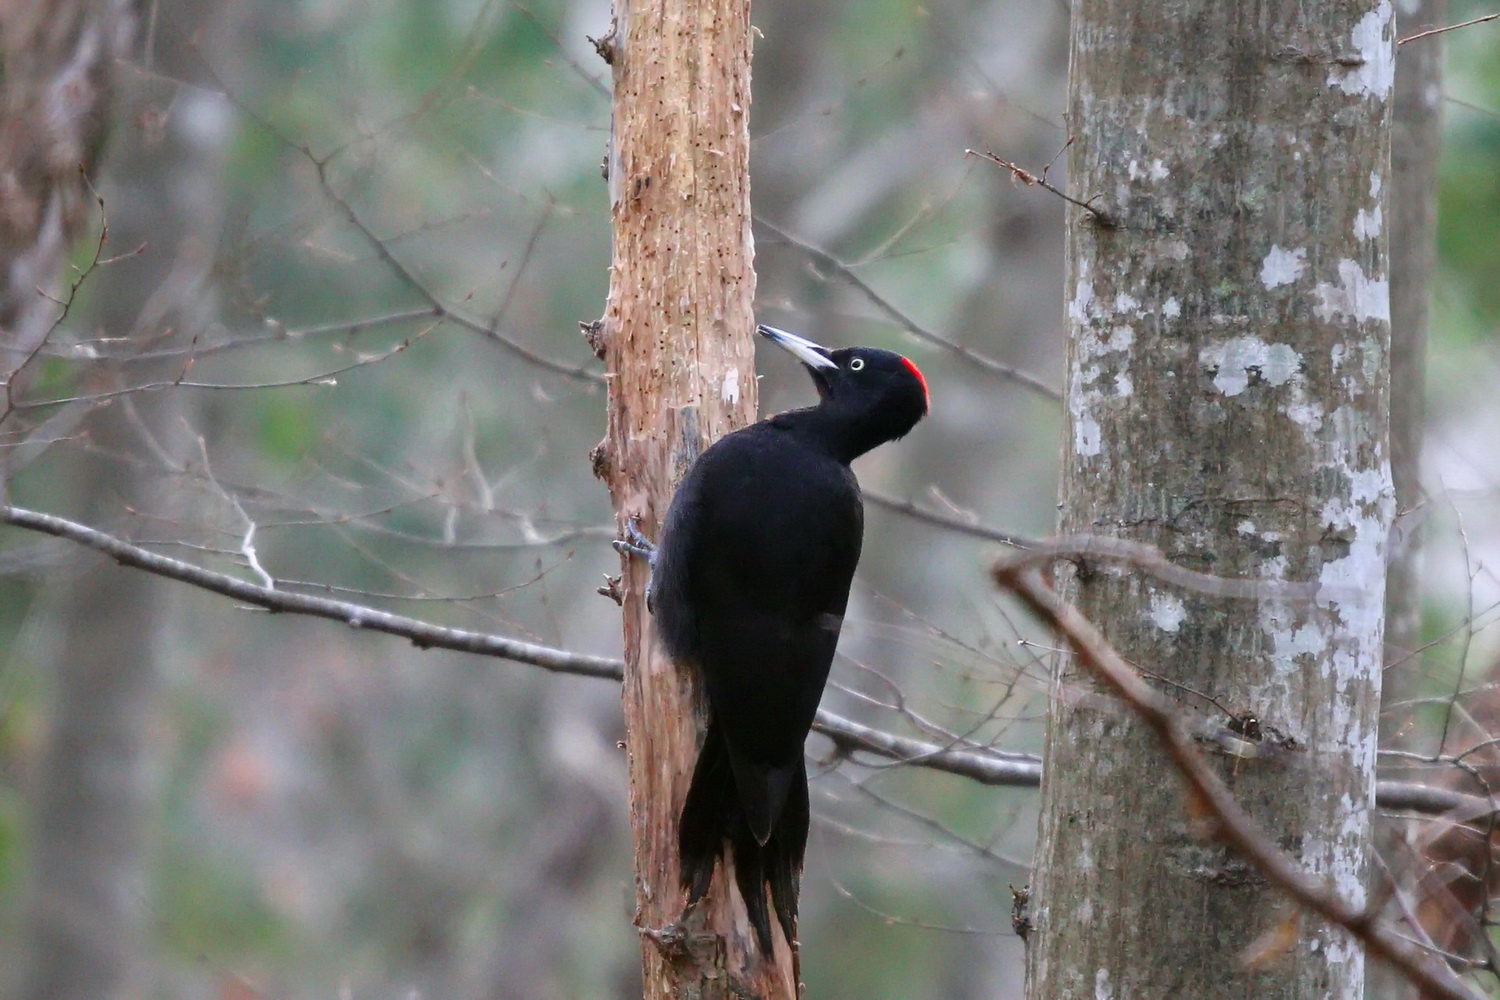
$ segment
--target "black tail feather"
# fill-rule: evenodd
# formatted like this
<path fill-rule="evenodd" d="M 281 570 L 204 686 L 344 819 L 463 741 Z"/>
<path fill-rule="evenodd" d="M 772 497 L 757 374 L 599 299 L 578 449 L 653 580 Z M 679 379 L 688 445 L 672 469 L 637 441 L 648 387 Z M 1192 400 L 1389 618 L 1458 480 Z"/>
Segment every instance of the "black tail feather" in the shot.
<path fill-rule="evenodd" d="M 769 954 L 772 950 L 772 935 L 765 889 L 766 848 L 759 844 L 752 832 L 749 822 L 737 823 L 729 842 L 733 850 L 735 878 L 762 953 Z"/>
<path fill-rule="evenodd" d="M 770 885 L 772 900 L 788 942 L 794 941 L 798 908 L 800 875 L 802 870 L 810 824 L 810 808 L 808 782 L 805 765 L 799 760 L 788 792 L 787 799 L 775 831 L 763 850 L 765 861 L 765 876 Z"/>
<path fill-rule="evenodd" d="M 735 781 L 726 745 L 716 726 L 711 721 L 702 746 L 679 821 L 679 860 L 683 884 L 689 891 L 689 905 L 695 903 L 707 893 L 728 830 L 739 824 L 735 823 L 739 810 Z"/>
<path fill-rule="evenodd" d="M 716 864 L 727 846 L 732 850 L 736 881 L 761 950 L 769 955 L 772 949 L 772 934 L 766 889 L 769 882 L 771 902 L 788 941 L 795 940 L 799 880 L 810 822 L 809 798 L 805 768 L 800 761 L 792 771 L 784 805 L 765 845 L 759 843 L 745 814 L 726 743 L 716 725 L 710 722 L 679 822 L 679 856 L 682 879 L 691 905 L 707 894 Z"/>

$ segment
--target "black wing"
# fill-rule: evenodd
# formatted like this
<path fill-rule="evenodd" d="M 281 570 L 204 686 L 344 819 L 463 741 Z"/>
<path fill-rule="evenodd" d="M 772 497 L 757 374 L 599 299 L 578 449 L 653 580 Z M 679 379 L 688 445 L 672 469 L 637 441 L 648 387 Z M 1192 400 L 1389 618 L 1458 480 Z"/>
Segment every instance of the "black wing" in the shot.
<path fill-rule="evenodd" d="M 798 763 L 833 657 L 862 541 L 862 508 L 857 483 L 847 466 L 802 447 L 790 433 L 767 424 L 758 424 L 726 437 L 704 452 L 678 490 L 664 526 L 654 582 L 659 630 L 673 658 L 696 664 L 704 676 L 712 708 L 735 758 L 768 766 Z"/>

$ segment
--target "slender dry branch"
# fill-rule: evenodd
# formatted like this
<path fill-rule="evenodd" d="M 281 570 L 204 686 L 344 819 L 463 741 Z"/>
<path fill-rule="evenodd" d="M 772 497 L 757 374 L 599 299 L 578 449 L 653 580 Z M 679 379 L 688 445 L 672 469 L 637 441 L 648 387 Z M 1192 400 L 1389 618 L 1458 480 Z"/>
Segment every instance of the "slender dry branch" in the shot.
<path fill-rule="evenodd" d="M 571 379 L 594 383 L 603 383 L 603 375 L 586 367 L 558 361 L 529 349 L 496 329 L 458 311 L 446 304 L 391 250 L 386 241 L 372 230 L 347 199 L 338 193 L 328 175 L 328 165 L 342 150 L 336 149 L 319 158 L 310 147 L 287 134 L 243 100 L 220 79 L 209 60 L 205 57 L 200 64 L 224 98 L 259 128 L 283 146 L 305 158 L 314 169 L 320 189 L 394 276 L 424 300 L 433 314 L 481 336 L 535 366 Z"/>
<path fill-rule="evenodd" d="M 440 311 L 428 306 L 353 319 L 342 320 L 295 329 L 288 328 L 272 316 L 262 316 L 264 325 L 270 332 L 242 336 L 220 343 L 208 345 L 194 344 L 191 349 L 179 348 L 125 352 L 102 351 L 95 347 L 95 355 L 87 360 L 100 360 L 122 365 L 157 364 L 164 362 L 193 360 L 197 362 L 213 357 L 243 352 L 278 343 L 307 341 L 341 334 L 350 337 L 391 325 L 422 320 L 443 318 Z M 66 359 L 70 355 L 58 354 Z"/>
<path fill-rule="evenodd" d="M 1468 989 L 1446 966 L 1408 943 L 1378 921 L 1378 914 L 1350 905 L 1336 891 L 1295 864 L 1244 809 L 1198 749 L 1173 704 L 1154 689 L 1117 653 L 1095 626 L 1044 582 L 1033 552 L 1001 559 L 992 567 L 995 582 L 1021 599 L 1033 612 L 1067 638 L 1080 662 L 1126 703 L 1157 736 L 1207 812 L 1216 820 L 1219 834 L 1238 849 L 1268 879 L 1303 906 L 1344 929 L 1365 945 L 1367 951 L 1395 966 L 1408 980 L 1428 991 L 1428 995 L 1453 1000 L 1477 1000 L 1478 995 Z"/>
<path fill-rule="evenodd" d="M 898 762 L 962 776 L 986 785 L 1032 787 L 1040 784 L 1041 762 L 1030 755 L 1012 754 L 1001 756 L 974 750 L 956 749 L 903 736 L 867 726 L 821 709 L 812 728 L 833 741 L 843 751 L 864 751 Z"/>
<path fill-rule="evenodd" d="M 1454 823 L 1481 827 L 1500 815 L 1500 807 L 1485 797 L 1461 792 L 1440 786 L 1417 782 L 1382 781 L 1377 782 L 1376 800 L 1379 807 L 1389 810 L 1402 810 L 1442 817 Z"/>
<path fill-rule="evenodd" d="M 84 402 L 97 403 L 119 397 L 173 389 L 242 391 L 275 388 L 336 386 L 338 377 L 348 372 L 380 363 L 404 352 L 438 326 L 444 320 L 437 318 L 433 323 L 381 353 L 330 369 L 300 377 L 244 383 L 214 383 L 189 380 L 183 377 L 194 361 L 193 351 L 184 352 L 186 363 L 178 377 L 72 396 L 41 399 L 14 403 L 10 409 L 21 412 Z"/>
<path fill-rule="evenodd" d="M 4 371 L 0 378 L 0 387 L 4 393 L 4 405 L 0 412 L 0 425 L 21 407 L 15 399 L 15 383 L 17 376 L 41 355 L 53 332 L 60 328 L 69 316 L 82 285 L 97 269 L 105 264 L 102 255 L 109 238 L 108 218 L 104 213 L 104 202 L 95 194 L 96 200 L 100 213 L 100 226 L 89 262 L 76 272 L 76 278 L 70 282 L 66 296 L 63 300 L 52 300 L 60 306 L 60 310 L 47 327 L 30 347 L 26 349 L 18 363 Z M 37 289 L 38 294 L 46 294 Z"/>
<path fill-rule="evenodd" d="M 504 658 L 562 673 L 619 680 L 622 666 L 618 660 L 570 652 L 500 636 L 445 627 L 351 603 L 265 587 L 143 549 L 104 532 L 62 518 L 8 505 L 0 505 L 0 521 L 66 539 L 109 555 L 119 563 L 196 586 L 274 612 L 292 612 L 341 622 L 352 628 L 372 630 L 405 637 L 420 648 L 443 648 Z"/>
<path fill-rule="evenodd" d="M 1397 46 L 1404 45 L 1410 42 L 1455 30 L 1499 19 L 1500 13 L 1491 13 L 1460 23 L 1426 30 L 1397 39 Z"/>
<path fill-rule="evenodd" d="M 533 365 L 575 380 L 603 383 L 603 375 L 584 366 L 577 366 L 557 361 L 531 350 L 503 334 L 498 330 L 456 310 L 442 302 L 410 268 L 395 255 L 384 240 L 374 232 L 356 211 L 350 202 L 336 191 L 329 178 L 327 170 L 328 160 L 315 157 L 311 150 L 272 130 L 274 135 L 308 159 L 315 169 L 320 188 L 325 196 L 338 207 L 344 217 L 399 280 L 427 301 L 433 312 L 465 329 L 486 338 Z M 262 128 L 271 129 L 269 125 L 261 121 Z"/>
<path fill-rule="evenodd" d="M 866 501 L 904 515 L 912 519 L 959 533 L 1021 549 L 1035 549 L 1043 543 L 1012 533 L 971 522 L 921 506 L 910 500 L 903 500 L 873 490 L 866 489 L 861 492 Z"/>
<path fill-rule="evenodd" d="M 755 216 L 755 224 L 765 228 L 821 265 L 831 270 L 866 297 L 868 301 L 909 334 L 952 353 L 988 373 L 1014 381 L 1054 402 L 1061 401 L 1061 393 L 1037 377 L 983 355 L 921 326 L 878 293 L 859 276 L 852 267 L 826 250 L 794 236 L 763 217 Z"/>
<path fill-rule="evenodd" d="M 1041 176 L 1026 170 L 1015 163 L 1002 159 L 992 152 L 966 149 L 965 156 L 975 156 L 989 161 L 1009 171 L 1013 179 L 1028 186 L 1037 186 L 1071 204 L 1086 211 L 1102 226 L 1113 227 L 1117 224 L 1112 217 L 1090 203 L 1075 198 L 1048 182 L 1045 177 L 1045 169 Z"/>
<path fill-rule="evenodd" d="M 1311 599 L 1318 596 L 1329 597 L 1332 591 L 1319 584 L 1267 579 L 1234 579 L 1190 570 L 1172 563 L 1156 546 L 1100 535 L 1064 535 L 1031 544 L 1026 551 L 1005 558 L 996 564 L 996 574 L 1003 565 L 1011 572 L 1040 567 L 1058 560 L 1086 561 L 1102 559 L 1127 563 L 1168 583 L 1215 597 L 1253 599 L 1271 596 L 1293 599 Z"/>

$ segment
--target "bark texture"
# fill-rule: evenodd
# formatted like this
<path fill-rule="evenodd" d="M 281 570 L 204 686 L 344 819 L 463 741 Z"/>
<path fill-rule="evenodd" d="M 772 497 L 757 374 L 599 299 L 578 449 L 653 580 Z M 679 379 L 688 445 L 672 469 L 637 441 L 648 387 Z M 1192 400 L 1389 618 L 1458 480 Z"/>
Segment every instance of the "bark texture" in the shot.
<path fill-rule="evenodd" d="M 107 133 L 117 65 L 128 53 L 135 26 L 135 0 L 54 0 L 0 5 L 0 47 L 4 61 L 0 76 L 0 261 L 4 266 L 4 283 L 0 298 L 0 340 L 23 353 L 34 349 L 47 332 L 57 309 L 36 289 L 53 287 L 72 241 L 94 208 L 84 175 L 93 171 Z M 21 355 L 12 355 L 4 370 L 9 372 Z"/>
<path fill-rule="evenodd" d="M 756 403 L 753 344 L 754 275 L 748 176 L 751 27 L 747 0 L 668 0 L 662 4 L 616 0 L 612 35 L 601 48 L 612 56 L 615 89 L 613 134 L 608 166 L 614 230 L 612 282 L 601 335 L 609 377 L 608 434 L 595 453 L 595 468 L 608 483 L 620 523 L 638 517 L 646 534 L 654 537 L 676 484 L 706 444 L 754 419 Z M 656 641 L 644 600 L 647 569 L 637 561 L 626 567 L 622 586 L 626 667 L 624 688 L 637 892 L 636 923 L 641 933 L 646 998 L 795 997 L 795 957 L 780 941 L 772 962 L 758 956 L 742 905 L 721 870 L 710 897 L 680 924 L 685 900 L 677 865 L 677 820 L 697 753 L 702 700 L 696 676 L 672 663 Z"/>
<path fill-rule="evenodd" d="M 76 626 L 65 629 L 52 681 L 57 697 L 37 775 L 32 883 L 24 927 L 26 960 L 15 985 L 16 996 L 64 1000 L 115 997 L 139 992 L 138 903 L 141 893 L 141 760 L 152 616 L 141 609 L 150 600 L 102 600 L 99 573 L 88 573 L 65 599 Z M 57 0 L 0 5 L 0 265 L 0 382 L 14 393 L 30 358 L 48 336 L 60 311 L 54 296 L 74 240 L 97 209 L 86 176 L 93 173 L 111 121 L 117 64 L 127 56 L 135 24 L 135 4 L 126 0 Z M 6 494 L 16 455 L 31 452 L 14 421 L 8 425 L 9 443 L 0 453 L 0 497 Z M 75 482 L 70 496 L 96 496 L 87 485 Z M 116 482 L 111 497 L 130 494 Z"/>
<path fill-rule="evenodd" d="M 1420 528 L 1422 521 L 1421 453 L 1425 408 L 1425 359 L 1436 246 L 1438 169 L 1442 127 L 1442 34 L 1402 46 L 1397 59 L 1391 165 L 1390 215 L 1392 340 L 1391 349 L 1391 466 L 1398 512 L 1388 567 L 1387 596 L 1385 703 L 1396 705 L 1411 698 L 1421 675 L 1421 657 L 1410 654 L 1421 645 Z M 1447 23 L 1447 0 L 1399 0 L 1396 23 L 1402 36 Z M 1400 738 L 1409 714 L 1398 707 L 1383 718 L 1384 729 L 1393 741 Z"/>
<path fill-rule="evenodd" d="M 1421 529 L 1426 517 L 1421 479 L 1422 442 L 1425 429 L 1425 368 L 1432 279 L 1435 268 L 1438 178 L 1442 125 L 1442 34 L 1400 47 L 1395 75 L 1389 210 L 1392 330 L 1390 452 L 1397 511 L 1387 566 L 1385 662 L 1382 690 L 1381 747 L 1409 749 L 1423 735 L 1414 731 L 1410 700 L 1419 694 L 1425 660 L 1414 652 L 1422 645 Z M 1397 36 L 1404 36 L 1447 23 L 1447 0 L 1397 0 Z M 1415 995 L 1415 990 L 1390 969 L 1373 968 L 1368 995 L 1394 1000 Z M 1458 845 L 1470 847 L 1484 839 L 1463 827 L 1438 840 L 1438 853 Z M 1423 908 L 1422 919 L 1435 941 L 1445 941 L 1445 934 L 1430 927 L 1431 908 Z M 1379 837 L 1404 836 L 1404 831 L 1381 829 Z M 1431 888 L 1425 880 L 1418 888 L 1419 897 Z"/>
<path fill-rule="evenodd" d="M 1387 191 L 1394 38 L 1390 0 L 1337 0 L 1317 5 L 1206 0 L 1079 0 L 1073 6 L 1070 99 L 1072 193 L 1103 213 L 1070 212 L 1068 231 L 1068 402 L 1062 528 L 1152 542 L 1184 566 L 1225 576 L 1321 582 L 1316 600 L 1211 598 L 1108 567 L 1083 565 L 1071 583 L 1078 606 L 1179 705 L 1242 802 L 1285 850 L 1355 903 L 1362 901 L 1374 778 L 1386 540 L 1394 508 L 1387 452 L 1389 308 L 1384 206 Z M 1028 958 L 1032 997 L 1359 998 L 1364 982 L 1362 953 L 1346 936 L 1304 917 L 1291 940 L 1248 969 L 1241 952 L 1284 917 L 1281 900 L 1248 865 L 1196 829 L 1152 735 L 1066 661 L 1055 678 Z"/>

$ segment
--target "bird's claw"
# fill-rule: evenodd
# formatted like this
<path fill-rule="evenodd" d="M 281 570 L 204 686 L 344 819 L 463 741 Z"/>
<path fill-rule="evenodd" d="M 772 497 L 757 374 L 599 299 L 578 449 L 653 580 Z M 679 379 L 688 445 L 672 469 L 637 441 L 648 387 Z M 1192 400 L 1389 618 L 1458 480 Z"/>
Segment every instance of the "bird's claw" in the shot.
<path fill-rule="evenodd" d="M 626 524 L 624 532 L 626 537 L 612 541 L 613 547 L 622 555 L 644 559 L 653 573 L 658 549 L 639 529 L 639 519 L 632 517 Z M 654 580 L 649 576 L 645 592 L 646 605 L 648 612 L 654 614 L 653 585 Z"/>
<path fill-rule="evenodd" d="M 633 517 L 625 524 L 625 539 L 617 539 L 613 541 L 613 547 L 621 554 L 645 559 L 650 563 L 654 563 L 657 548 L 639 529 L 639 520 Z"/>

